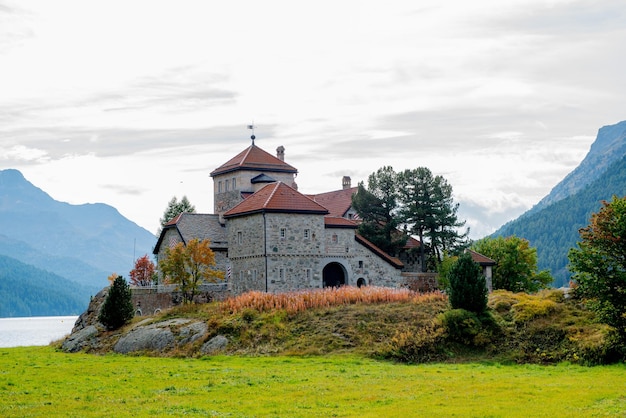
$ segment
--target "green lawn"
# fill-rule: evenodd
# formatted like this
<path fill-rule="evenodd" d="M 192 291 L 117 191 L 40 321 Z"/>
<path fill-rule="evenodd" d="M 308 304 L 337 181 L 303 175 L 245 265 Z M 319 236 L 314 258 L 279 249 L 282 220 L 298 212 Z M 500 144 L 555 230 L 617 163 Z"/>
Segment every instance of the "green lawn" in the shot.
<path fill-rule="evenodd" d="M 352 356 L 310 357 L 245 357 L 225 356 L 190 359 L 139 357 L 111 355 L 64 354 L 50 347 L 0 349 L 0 417 L 47 416 L 98 416 L 117 417 L 130 416 L 279 417 L 315 416 L 400 417 L 414 416 L 437 417 L 516 417 L 539 417 L 624 416 L 626 412 L 626 365 L 587 367 L 567 365 L 552 366 L 481 364 L 451 364 L 403 365 Z"/>

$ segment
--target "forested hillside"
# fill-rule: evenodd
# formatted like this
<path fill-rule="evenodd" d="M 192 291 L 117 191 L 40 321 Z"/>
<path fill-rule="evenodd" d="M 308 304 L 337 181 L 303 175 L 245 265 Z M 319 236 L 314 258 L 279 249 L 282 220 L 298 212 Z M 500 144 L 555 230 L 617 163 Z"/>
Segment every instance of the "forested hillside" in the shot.
<path fill-rule="evenodd" d="M 514 235 L 528 239 L 531 245 L 537 248 L 539 270 L 546 269 L 550 270 L 555 280 L 553 284 L 556 288 L 568 284 L 571 275 L 567 269 L 568 261 L 567 254 L 570 248 L 575 247 L 579 239 L 578 229 L 588 224 L 591 214 L 600 210 L 602 200 L 610 200 L 613 195 L 626 196 L 626 155 L 610 166 L 600 177 L 577 192 L 542 209 L 528 213 L 500 228 L 494 235 L 500 235 L 505 236 Z"/>
<path fill-rule="evenodd" d="M 107 284 L 107 277 L 114 272 L 126 277 L 134 265 L 134 259 L 150 253 L 156 240 L 153 234 L 122 216 L 115 208 L 102 203 L 77 205 L 56 201 L 49 195 L 26 180 L 18 170 L 0 170 L 0 254 L 41 271 L 40 275 L 52 283 L 62 278 L 64 285 L 29 288 L 34 282 L 27 281 L 31 274 L 22 274 L 23 266 L 0 271 L 3 276 L 12 280 L 10 285 L 3 283 L 1 316 L 12 315 L 67 315 L 76 312 L 76 296 L 81 304 Z M 57 302 L 61 300 L 54 292 L 68 295 L 67 303 Z"/>
<path fill-rule="evenodd" d="M 0 255 L 0 317 L 18 317 L 68 315 L 77 315 L 84 311 L 88 305 L 89 299 L 89 292 L 77 284 L 54 274 L 30 266 L 8 257 Z"/>

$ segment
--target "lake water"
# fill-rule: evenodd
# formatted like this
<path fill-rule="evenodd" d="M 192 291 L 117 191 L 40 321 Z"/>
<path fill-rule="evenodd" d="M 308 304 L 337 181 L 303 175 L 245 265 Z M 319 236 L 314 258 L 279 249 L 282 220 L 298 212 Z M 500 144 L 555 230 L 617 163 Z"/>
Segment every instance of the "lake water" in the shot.
<path fill-rule="evenodd" d="M 78 317 L 76 316 L 57 316 L 53 317 L 34 317 L 12 318 L 0 318 L 0 347 L 37 346 L 47 345 L 51 342 L 62 338 L 70 333 Z"/>

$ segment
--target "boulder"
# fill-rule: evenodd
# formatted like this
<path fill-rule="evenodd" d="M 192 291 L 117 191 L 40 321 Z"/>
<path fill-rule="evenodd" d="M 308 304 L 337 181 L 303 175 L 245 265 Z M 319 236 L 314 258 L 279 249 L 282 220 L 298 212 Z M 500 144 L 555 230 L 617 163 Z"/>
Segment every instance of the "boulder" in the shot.
<path fill-rule="evenodd" d="M 225 336 L 221 335 L 217 335 L 208 341 L 201 347 L 200 352 L 205 355 L 210 355 L 220 351 L 224 349 L 228 344 L 228 340 Z"/>
<path fill-rule="evenodd" d="M 63 351 L 73 353 L 92 346 L 93 344 L 97 342 L 97 336 L 99 332 L 98 328 L 93 325 L 89 325 L 73 333 L 65 339 L 61 347 Z"/>
<path fill-rule="evenodd" d="M 182 346 L 183 345 L 194 342 L 203 337 L 207 334 L 208 330 L 208 325 L 204 322 L 196 322 L 180 328 L 179 335 L 180 340 L 179 340 L 178 344 Z"/>

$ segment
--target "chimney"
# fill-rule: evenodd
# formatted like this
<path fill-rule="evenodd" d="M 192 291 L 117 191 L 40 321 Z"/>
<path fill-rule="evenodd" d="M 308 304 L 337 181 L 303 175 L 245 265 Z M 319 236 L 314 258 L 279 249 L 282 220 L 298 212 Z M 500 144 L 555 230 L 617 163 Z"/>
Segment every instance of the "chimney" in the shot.
<path fill-rule="evenodd" d="M 343 176 L 342 181 L 342 185 L 344 190 L 346 189 L 350 189 L 351 187 L 351 180 L 350 176 Z"/>
<path fill-rule="evenodd" d="M 281 160 L 282 161 L 284 161 L 284 154 L 285 148 L 281 145 L 276 149 L 277 153 L 277 158 Z"/>

